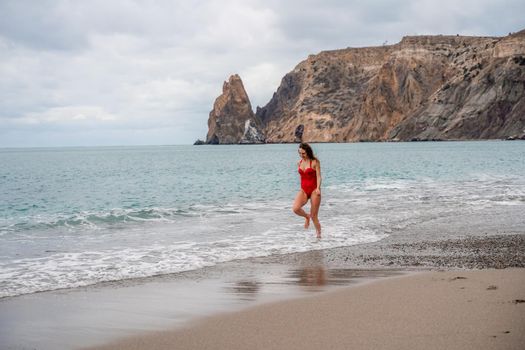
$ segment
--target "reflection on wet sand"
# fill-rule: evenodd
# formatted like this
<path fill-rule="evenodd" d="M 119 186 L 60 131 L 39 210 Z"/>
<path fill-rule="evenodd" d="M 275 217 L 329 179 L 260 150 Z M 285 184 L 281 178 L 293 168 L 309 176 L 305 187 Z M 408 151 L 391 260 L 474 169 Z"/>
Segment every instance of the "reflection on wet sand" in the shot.
<path fill-rule="evenodd" d="M 294 282 L 308 291 L 319 291 L 324 289 L 328 282 L 327 278 L 327 274 L 324 261 L 324 255 L 322 251 L 312 251 L 307 254 L 304 254 L 302 258 L 298 261 L 300 266 L 298 269 L 294 269 L 290 271 L 289 277 L 293 283 Z"/>
<path fill-rule="evenodd" d="M 321 266 L 317 266 L 315 267 L 310 267 L 301 269 L 297 271 L 298 285 L 305 287 L 323 287 L 327 284 L 326 273 L 325 268 Z"/>
<path fill-rule="evenodd" d="M 234 294 L 238 295 L 241 300 L 247 300 L 245 301 L 256 300 L 257 294 L 261 287 L 261 283 L 256 281 L 250 280 L 241 280 L 233 283 L 233 285 L 229 287 L 230 292 Z"/>
<path fill-rule="evenodd" d="M 303 292 L 319 292 L 335 286 L 344 286 L 356 283 L 365 279 L 370 279 L 391 276 L 401 274 L 401 271 L 389 270 L 362 270 L 341 268 L 327 267 L 325 260 L 325 252 L 321 250 L 317 251 L 313 251 L 297 255 L 293 265 L 284 266 L 279 273 L 273 274 L 270 279 L 256 278 L 252 275 L 247 279 L 240 279 L 226 284 L 225 288 L 228 294 L 233 294 L 243 301 L 254 301 L 260 299 L 261 295 L 271 293 L 277 294 L 283 292 L 282 288 L 288 286 L 298 286 Z"/>

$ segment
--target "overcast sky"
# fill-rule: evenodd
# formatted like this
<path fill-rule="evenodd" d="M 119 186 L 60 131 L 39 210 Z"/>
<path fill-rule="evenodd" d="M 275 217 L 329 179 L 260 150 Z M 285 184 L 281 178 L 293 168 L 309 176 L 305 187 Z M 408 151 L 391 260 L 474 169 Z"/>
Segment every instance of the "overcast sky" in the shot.
<path fill-rule="evenodd" d="M 405 35 L 448 34 L 502 36 L 525 28 L 525 0 L 479 0 L 475 1 L 443 0 L 358 1 L 328 0 L 289 1 L 265 0 L 214 1 L 138 0 L 0 0 L 0 147 L 55 146 L 189 144 L 206 135 L 208 115 L 215 99 L 222 92 L 222 84 L 231 74 L 238 73 L 242 78 L 254 109 L 267 103 L 278 86 L 282 77 L 310 54 L 329 49 L 381 45 L 385 42 L 396 43 Z"/>

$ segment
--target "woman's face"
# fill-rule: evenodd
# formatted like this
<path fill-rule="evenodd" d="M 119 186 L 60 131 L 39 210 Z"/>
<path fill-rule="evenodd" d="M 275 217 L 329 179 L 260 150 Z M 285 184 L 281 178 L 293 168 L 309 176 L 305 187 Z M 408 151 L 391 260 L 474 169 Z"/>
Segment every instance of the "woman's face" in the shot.
<path fill-rule="evenodd" d="M 299 148 L 298 151 L 299 154 L 302 159 L 306 160 L 307 158 L 307 154 L 305 150 L 301 148 Z"/>

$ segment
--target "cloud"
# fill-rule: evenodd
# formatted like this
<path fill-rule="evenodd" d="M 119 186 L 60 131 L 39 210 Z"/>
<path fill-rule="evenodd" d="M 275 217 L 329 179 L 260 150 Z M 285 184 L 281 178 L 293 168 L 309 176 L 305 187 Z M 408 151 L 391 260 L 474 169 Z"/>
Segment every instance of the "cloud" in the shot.
<path fill-rule="evenodd" d="M 39 113 L 31 113 L 20 118 L 12 119 L 13 124 L 26 125 L 38 125 L 45 124 L 68 125 L 72 125 L 75 127 L 85 127 L 89 124 L 102 122 L 104 123 L 117 121 L 118 118 L 114 115 L 97 106 L 67 106 L 63 107 L 55 107 Z"/>
<path fill-rule="evenodd" d="M 152 144 L 189 143 L 206 134 L 208 114 L 216 97 L 221 93 L 222 84 L 231 74 L 240 73 L 254 108 L 268 102 L 283 76 L 308 55 L 327 49 L 379 45 L 386 41 L 393 44 L 406 34 L 440 34 L 503 35 L 523 28 L 520 13 L 525 12 L 525 4 L 519 0 L 497 1 L 408 0 L 404 1 L 379 0 L 367 2 L 335 0 L 278 1 L 274 0 L 216 0 L 202 1 L 145 0 L 85 1 L 50 0 L 33 1 L 20 0 L 2 0 L 0 4 L 0 146 L 24 145 L 24 139 L 32 145 L 117 144 Z"/>
<path fill-rule="evenodd" d="M 268 92 L 274 92 L 279 85 L 282 77 L 291 69 L 290 65 L 284 64 L 281 62 L 261 62 L 261 63 L 248 67 L 239 73 L 243 80 L 243 83 L 252 103 L 252 108 L 265 105 L 269 100 Z"/>

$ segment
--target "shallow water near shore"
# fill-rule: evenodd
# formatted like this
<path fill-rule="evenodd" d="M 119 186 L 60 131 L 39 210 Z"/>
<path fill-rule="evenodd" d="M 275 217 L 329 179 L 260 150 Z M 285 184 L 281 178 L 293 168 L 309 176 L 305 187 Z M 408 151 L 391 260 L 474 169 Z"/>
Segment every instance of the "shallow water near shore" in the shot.
<path fill-rule="evenodd" d="M 219 312 L 229 312 L 255 304 L 310 295 L 363 281 L 433 266 L 437 268 L 523 266 L 522 240 L 525 226 L 525 142 L 448 142 L 444 143 L 371 144 L 326 144 L 314 145 L 323 166 L 323 200 L 320 212 L 324 238 L 316 241 L 313 230 L 304 231 L 301 220 L 290 211 L 291 201 L 299 186 L 296 165 L 296 145 L 194 147 L 190 146 L 108 148 L 0 150 L 2 162 L 0 192 L 9 201 L 0 203 L 0 311 L 0 348 L 70 349 L 102 343 L 127 335 L 187 325 L 192 320 Z"/>
<path fill-rule="evenodd" d="M 42 291 L 188 271 L 239 259 L 371 243 L 402 232 L 413 226 L 440 218 L 458 221 L 463 216 L 488 213 L 506 208 L 516 210 L 525 206 L 525 142 L 464 142 L 321 144 L 313 146 L 323 164 L 323 200 L 320 213 L 324 238 L 318 241 L 313 230 L 304 231 L 301 220 L 290 211 L 291 203 L 299 187 L 296 165 L 298 145 L 108 147 L 29 149 L 0 149 L 0 190 L 0 298 Z"/>

